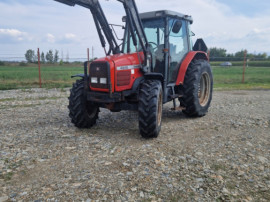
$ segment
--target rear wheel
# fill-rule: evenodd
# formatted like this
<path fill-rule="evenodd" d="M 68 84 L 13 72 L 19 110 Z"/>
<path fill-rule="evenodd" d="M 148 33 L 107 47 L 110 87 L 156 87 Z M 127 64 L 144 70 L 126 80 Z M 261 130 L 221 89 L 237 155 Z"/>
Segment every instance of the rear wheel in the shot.
<path fill-rule="evenodd" d="M 183 113 L 188 116 L 195 117 L 200 117 L 206 115 L 212 99 L 213 81 L 212 73 L 210 65 L 207 61 L 203 60 L 195 60 L 189 66 L 186 73 L 183 87 L 184 95 L 183 97 L 179 99 L 181 107 L 184 107 Z"/>
<path fill-rule="evenodd" d="M 147 80 L 142 84 L 139 96 L 139 104 L 138 108 L 139 114 L 139 126 L 140 134 L 141 134 L 143 138 L 153 138 L 157 137 L 161 129 L 162 115 L 163 102 L 163 98 L 162 87 L 160 81 L 154 80 Z"/>
<path fill-rule="evenodd" d="M 82 80 L 77 80 L 73 85 L 73 89 L 72 87 L 69 99 L 69 105 L 68 107 L 70 112 L 69 115 L 73 124 L 77 127 L 80 128 L 89 128 L 93 126 L 96 122 L 97 118 L 98 118 L 99 108 L 95 103 L 89 102 L 87 101 L 85 96 L 84 93 L 84 81 Z"/>

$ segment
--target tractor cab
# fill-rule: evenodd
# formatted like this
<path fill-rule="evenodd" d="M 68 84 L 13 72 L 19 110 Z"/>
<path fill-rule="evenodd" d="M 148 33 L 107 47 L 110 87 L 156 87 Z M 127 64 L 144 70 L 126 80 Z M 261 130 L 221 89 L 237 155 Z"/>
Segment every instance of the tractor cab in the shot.
<path fill-rule="evenodd" d="M 140 14 L 145 34 L 149 44 L 149 48 L 152 56 L 152 68 L 151 72 L 159 73 L 163 75 L 168 75 L 166 79 L 168 83 L 175 83 L 180 65 L 182 61 L 185 57 L 192 49 L 191 32 L 188 26 L 193 23 L 192 17 L 175 12 L 171 11 L 164 10 L 162 11 L 149 12 Z M 130 30 L 127 28 L 125 33 L 122 53 L 132 53 L 140 51 L 140 47 L 135 47 L 132 41 Z M 126 21 L 125 16 L 122 21 Z"/>

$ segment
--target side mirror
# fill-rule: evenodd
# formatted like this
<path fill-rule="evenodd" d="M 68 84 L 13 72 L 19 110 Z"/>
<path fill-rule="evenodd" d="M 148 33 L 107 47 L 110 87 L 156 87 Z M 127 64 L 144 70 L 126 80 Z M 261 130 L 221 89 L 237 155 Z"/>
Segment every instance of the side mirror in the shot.
<path fill-rule="evenodd" d="M 175 22 L 173 26 L 172 32 L 176 34 L 180 32 L 178 31 L 180 31 L 182 26 L 182 22 L 179 20 Z"/>

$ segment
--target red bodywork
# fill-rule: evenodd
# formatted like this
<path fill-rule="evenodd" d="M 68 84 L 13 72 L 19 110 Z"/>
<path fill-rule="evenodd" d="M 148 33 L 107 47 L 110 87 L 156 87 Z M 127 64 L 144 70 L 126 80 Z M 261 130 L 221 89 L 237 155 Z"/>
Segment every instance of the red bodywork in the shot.
<path fill-rule="evenodd" d="M 176 83 L 176 85 L 181 85 L 179 84 L 183 85 L 185 76 L 186 74 L 187 69 L 192 60 L 197 56 L 198 56 L 203 59 L 208 60 L 207 54 L 205 52 L 197 51 L 192 51 L 188 53 L 182 63 L 181 63 L 177 78 Z"/>
<path fill-rule="evenodd" d="M 143 74 L 139 68 L 140 64 L 137 53 L 133 53 L 129 54 L 119 54 L 102 58 L 95 60 L 97 62 L 108 62 L 110 66 L 111 76 L 112 92 L 119 92 L 132 89 L 132 87 L 136 79 L 143 76 Z M 185 74 L 189 65 L 194 58 L 197 57 L 207 60 L 208 58 L 206 52 L 194 51 L 190 51 L 186 56 L 182 63 L 181 63 L 176 82 L 176 85 L 180 85 L 184 83 Z M 109 89 L 104 89 L 94 88 L 90 86 L 91 90 L 94 91 L 109 92 Z M 139 52 L 140 59 L 142 65 L 144 62 L 144 57 L 143 52 Z"/>
<path fill-rule="evenodd" d="M 137 53 L 133 53 L 129 54 L 119 54 L 111 56 L 109 56 L 95 60 L 96 61 L 100 62 L 104 61 L 109 62 L 110 66 L 111 74 L 112 92 L 118 92 L 131 89 L 136 79 L 143 76 L 143 75 L 139 67 L 140 63 Z M 91 90 L 96 91 L 109 92 L 109 90 L 107 89 L 97 89 L 90 86 Z M 144 56 L 142 51 L 138 54 L 140 55 L 141 63 L 145 62 L 144 61 Z M 120 68 L 121 70 L 117 69 Z"/>

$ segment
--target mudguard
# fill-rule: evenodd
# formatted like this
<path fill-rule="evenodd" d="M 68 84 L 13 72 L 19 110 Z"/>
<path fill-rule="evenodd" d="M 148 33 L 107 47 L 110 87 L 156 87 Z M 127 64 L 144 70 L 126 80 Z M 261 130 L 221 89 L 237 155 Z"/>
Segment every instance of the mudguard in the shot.
<path fill-rule="evenodd" d="M 188 53 L 185 58 L 181 64 L 179 69 L 177 78 L 176 83 L 176 85 L 183 85 L 186 72 L 189 65 L 192 61 L 194 59 L 203 59 L 208 60 L 208 57 L 206 53 L 201 51 L 192 51 Z"/>

